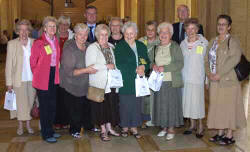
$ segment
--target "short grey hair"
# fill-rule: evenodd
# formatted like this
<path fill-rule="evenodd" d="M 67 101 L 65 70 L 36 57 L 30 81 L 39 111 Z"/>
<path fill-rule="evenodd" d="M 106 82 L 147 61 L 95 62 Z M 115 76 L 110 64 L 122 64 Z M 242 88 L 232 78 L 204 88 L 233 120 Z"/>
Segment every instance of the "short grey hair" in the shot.
<path fill-rule="evenodd" d="M 182 4 L 178 6 L 177 9 L 177 11 L 180 7 L 184 7 L 188 12 L 190 12 L 189 7 L 186 5 Z"/>
<path fill-rule="evenodd" d="M 124 34 L 127 29 L 131 27 L 133 27 L 135 30 L 137 35 L 138 31 L 138 29 L 136 23 L 134 22 L 129 21 L 127 22 L 126 22 L 122 28 L 122 33 Z"/>
<path fill-rule="evenodd" d="M 145 29 L 146 28 L 151 25 L 152 25 L 156 26 L 154 27 L 157 28 L 157 22 L 153 20 L 149 20 L 151 21 L 147 21 L 145 25 Z"/>
<path fill-rule="evenodd" d="M 48 17 L 45 17 L 42 24 L 43 24 L 43 28 L 44 27 L 46 26 L 48 22 L 53 22 L 57 24 L 57 19 L 55 17 L 51 16 L 46 16 Z"/>
<path fill-rule="evenodd" d="M 69 26 L 71 24 L 71 20 L 69 16 L 63 16 L 63 15 L 59 17 L 58 20 L 58 24 L 63 24 L 67 23 Z"/>
<path fill-rule="evenodd" d="M 159 34 L 161 29 L 164 28 L 168 28 L 172 37 L 173 33 L 173 25 L 171 23 L 167 22 L 163 22 L 159 24 L 157 28 L 157 33 Z"/>
<path fill-rule="evenodd" d="M 106 24 L 101 24 L 97 25 L 97 26 L 95 30 L 95 35 L 97 39 L 99 39 L 99 35 L 101 30 L 106 30 L 108 33 L 108 38 L 110 36 L 111 32 L 109 28 Z"/>
<path fill-rule="evenodd" d="M 25 25 L 28 26 L 28 29 L 30 33 L 32 30 L 33 29 L 31 24 L 29 20 L 25 19 L 21 19 L 23 20 L 19 20 L 16 24 L 15 27 L 15 31 L 18 35 L 19 33 L 20 27 L 21 25 Z"/>
<path fill-rule="evenodd" d="M 77 23 L 74 27 L 74 32 L 77 33 L 80 31 L 87 31 L 89 34 L 90 29 L 89 28 L 86 24 L 82 23 Z"/>
<path fill-rule="evenodd" d="M 111 27 L 112 21 L 119 21 L 120 23 L 120 27 L 124 26 L 123 25 L 122 19 L 119 17 L 112 17 L 109 23 L 109 27 Z"/>

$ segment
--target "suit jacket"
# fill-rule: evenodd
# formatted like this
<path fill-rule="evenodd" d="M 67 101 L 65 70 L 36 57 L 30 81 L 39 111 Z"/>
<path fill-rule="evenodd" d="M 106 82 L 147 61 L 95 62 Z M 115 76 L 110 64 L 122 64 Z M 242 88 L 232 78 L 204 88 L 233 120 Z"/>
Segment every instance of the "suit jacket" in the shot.
<path fill-rule="evenodd" d="M 22 80 L 23 62 L 23 57 L 24 53 L 22 48 L 22 44 L 20 42 L 18 38 L 17 38 L 8 42 L 7 50 L 6 65 L 5 70 L 6 86 L 20 87 L 21 85 Z M 30 45 L 32 46 L 34 39 L 30 38 L 31 40 L 31 41 Z"/>
<path fill-rule="evenodd" d="M 181 38 L 179 38 L 179 34 L 180 28 L 179 30 L 180 22 L 176 23 L 174 23 L 173 26 L 174 34 L 173 32 L 172 40 L 177 42 L 179 45 L 185 38 L 185 34 L 184 23 L 182 26 L 182 31 Z M 200 23 L 200 27 L 198 33 L 199 34 L 205 35 L 203 33 L 203 28 L 201 24 Z"/>
<path fill-rule="evenodd" d="M 235 71 L 234 68 L 240 61 L 243 50 L 242 49 L 240 46 L 239 40 L 232 36 L 231 36 L 228 49 L 228 42 L 229 38 L 228 38 L 222 42 L 219 46 L 216 51 L 216 55 L 217 59 L 216 64 L 216 73 L 218 73 L 220 77 L 220 79 L 217 83 L 222 87 L 230 87 L 241 84 L 239 82 Z M 216 38 L 214 38 L 210 40 L 207 50 L 205 58 L 205 71 L 207 75 L 210 73 L 209 62 L 208 56 L 211 48 L 215 39 Z"/>
<path fill-rule="evenodd" d="M 47 55 L 45 48 L 46 45 L 49 45 L 49 43 L 46 39 L 45 34 L 44 32 L 43 34 L 39 39 L 35 40 L 34 44 L 32 46 L 31 51 L 30 62 L 31 68 L 33 75 L 33 79 L 32 83 L 33 87 L 42 90 L 48 90 L 49 79 L 50 71 L 51 58 L 51 54 L 49 54 Z M 60 47 L 57 39 L 55 36 L 56 40 L 56 49 L 57 53 L 56 58 L 56 65 L 55 78 L 54 82 L 55 84 L 59 84 L 59 67 L 60 51 Z"/>
<path fill-rule="evenodd" d="M 96 35 L 95 37 L 95 32 L 93 33 L 94 35 L 94 40 L 91 41 L 90 36 L 90 32 L 92 31 L 89 31 L 88 38 L 87 37 L 87 42 L 92 43 L 96 42 L 97 40 Z M 98 24 L 96 23 L 95 29 L 96 28 Z M 87 23 L 88 22 L 85 23 L 88 27 Z"/>

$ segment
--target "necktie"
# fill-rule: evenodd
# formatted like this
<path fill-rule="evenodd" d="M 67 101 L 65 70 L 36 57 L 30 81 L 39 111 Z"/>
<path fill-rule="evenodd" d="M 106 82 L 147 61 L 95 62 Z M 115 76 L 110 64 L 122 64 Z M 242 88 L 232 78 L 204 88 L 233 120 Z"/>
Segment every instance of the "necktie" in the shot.
<path fill-rule="evenodd" d="M 183 35 L 182 29 L 183 23 L 180 22 L 179 27 L 179 37 L 180 43 L 182 40 L 182 33 Z"/>
<path fill-rule="evenodd" d="M 89 35 L 89 40 L 91 43 L 95 40 L 94 35 L 92 31 L 92 29 L 95 27 L 93 26 L 89 26 L 90 30 Z"/>

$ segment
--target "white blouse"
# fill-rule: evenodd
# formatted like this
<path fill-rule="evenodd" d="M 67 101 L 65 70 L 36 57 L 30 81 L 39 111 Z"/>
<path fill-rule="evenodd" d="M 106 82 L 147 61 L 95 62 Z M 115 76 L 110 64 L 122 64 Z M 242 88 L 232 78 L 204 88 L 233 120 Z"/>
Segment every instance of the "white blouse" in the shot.
<path fill-rule="evenodd" d="M 22 77 L 22 81 L 32 81 L 33 77 L 33 75 L 31 71 L 30 64 L 31 47 L 31 41 L 28 37 L 28 42 L 26 46 L 23 46 L 22 44 L 23 53 L 24 51 L 23 56 L 23 64 Z"/>

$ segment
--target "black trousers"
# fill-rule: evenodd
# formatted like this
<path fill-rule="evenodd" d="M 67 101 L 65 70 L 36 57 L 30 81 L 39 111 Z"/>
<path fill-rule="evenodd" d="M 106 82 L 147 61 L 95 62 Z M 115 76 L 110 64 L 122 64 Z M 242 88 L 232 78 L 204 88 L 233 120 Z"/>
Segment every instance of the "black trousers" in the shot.
<path fill-rule="evenodd" d="M 57 89 L 57 93 L 56 108 L 56 115 L 54 124 L 68 125 L 69 123 L 69 109 L 67 105 L 67 101 L 65 99 L 65 91 L 66 93 L 65 89 L 59 86 Z"/>
<path fill-rule="evenodd" d="M 82 126 L 86 129 L 88 130 L 94 127 L 93 126 L 91 123 L 91 118 L 90 105 L 90 101 L 85 97 L 87 96 L 77 97 L 66 91 L 65 92 L 65 100 L 67 101 L 69 109 L 70 123 L 70 128 L 69 132 L 72 134 L 73 133 L 80 132 Z"/>
<path fill-rule="evenodd" d="M 56 111 L 56 97 L 57 85 L 54 84 L 55 76 L 55 67 L 51 67 L 50 72 L 49 81 L 49 85 L 48 90 L 41 90 L 37 89 L 37 94 L 39 102 L 40 118 L 41 127 L 41 131 L 42 137 L 44 140 L 48 138 L 53 137 L 54 132 L 53 127 Z"/>

